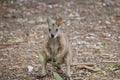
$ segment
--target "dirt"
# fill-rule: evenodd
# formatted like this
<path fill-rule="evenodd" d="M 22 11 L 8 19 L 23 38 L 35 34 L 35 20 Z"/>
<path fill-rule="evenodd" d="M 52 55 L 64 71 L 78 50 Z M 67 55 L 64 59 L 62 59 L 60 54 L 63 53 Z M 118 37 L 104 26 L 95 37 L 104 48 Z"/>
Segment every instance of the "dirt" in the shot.
<path fill-rule="evenodd" d="M 41 63 L 39 57 L 39 55 L 42 51 L 43 46 L 43 42 L 46 35 L 45 31 L 44 31 L 47 26 L 46 22 L 46 18 L 48 17 L 55 16 L 61 16 L 63 20 L 62 28 L 63 32 L 67 35 L 72 46 L 73 61 L 72 64 L 78 64 L 77 68 L 76 66 L 71 67 L 71 71 L 72 75 L 71 80 L 119 80 L 120 78 L 120 70 L 114 71 L 109 68 L 110 65 L 113 65 L 119 62 L 120 62 L 120 1 L 118 0 L 8 0 L 10 1 L 1 0 L 0 3 L 0 80 L 41 80 L 43 79 L 37 79 L 36 75 L 37 76 L 41 74 Z M 81 69 L 79 68 L 81 63 L 92 63 L 96 65 L 93 68 L 102 70 L 101 71 L 93 72 L 86 69 Z M 46 76 L 43 80 L 53 80 L 53 77 L 49 76 Z M 50 68 L 50 64 L 49 63 L 48 68 L 49 69 Z"/>

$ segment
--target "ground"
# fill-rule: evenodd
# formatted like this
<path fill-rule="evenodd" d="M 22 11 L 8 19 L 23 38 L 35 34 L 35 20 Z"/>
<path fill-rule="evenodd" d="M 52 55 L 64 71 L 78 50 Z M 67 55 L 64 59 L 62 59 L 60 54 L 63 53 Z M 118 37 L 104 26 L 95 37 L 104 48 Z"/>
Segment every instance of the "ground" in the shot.
<path fill-rule="evenodd" d="M 63 32 L 67 35 L 72 46 L 73 62 L 72 61 L 73 66 L 71 66 L 71 71 L 72 75 L 71 80 L 120 80 L 120 70 L 114 71 L 110 69 L 110 65 L 111 66 L 119 62 L 120 62 L 120 1 L 118 0 L 8 0 L 10 1 L 1 0 L 0 3 L 0 80 L 40 80 L 42 79 L 37 79 L 36 76 L 40 75 L 41 71 L 41 63 L 39 58 L 39 54 L 42 52 L 43 44 L 46 34 L 44 30 L 47 27 L 46 20 L 47 17 L 56 16 L 61 16 L 63 20 L 62 28 Z M 91 69 L 92 67 L 92 71 L 88 69 L 80 69 L 79 67 L 83 64 L 91 64 L 91 63 L 95 65 L 89 68 Z M 50 77 L 47 77 L 42 80 L 52 80 L 54 79 Z M 49 64 L 48 67 L 49 69 Z"/>

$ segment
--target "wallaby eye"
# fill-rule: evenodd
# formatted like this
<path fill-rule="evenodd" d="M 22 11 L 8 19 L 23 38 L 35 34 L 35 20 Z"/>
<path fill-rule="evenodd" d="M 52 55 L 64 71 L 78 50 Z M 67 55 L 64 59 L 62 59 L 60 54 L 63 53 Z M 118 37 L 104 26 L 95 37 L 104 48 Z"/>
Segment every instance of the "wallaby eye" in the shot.
<path fill-rule="evenodd" d="M 54 26 L 56 24 L 51 24 Z"/>
<path fill-rule="evenodd" d="M 56 29 L 56 33 L 58 30 L 59 29 Z"/>
<path fill-rule="evenodd" d="M 49 33 L 51 31 L 50 27 L 49 29 Z"/>

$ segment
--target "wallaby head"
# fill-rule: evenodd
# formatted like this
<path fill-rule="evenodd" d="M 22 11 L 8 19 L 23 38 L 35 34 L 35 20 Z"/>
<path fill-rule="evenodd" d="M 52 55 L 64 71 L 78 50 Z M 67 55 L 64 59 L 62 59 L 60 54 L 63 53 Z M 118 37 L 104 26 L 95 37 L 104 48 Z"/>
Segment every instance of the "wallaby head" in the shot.
<path fill-rule="evenodd" d="M 48 18 L 47 20 L 48 26 L 48 34 L 50 38 L 56 38 L 60 33 L 60 29 L 62 22 L 62 18 L 58 18 L 54 20 L 56 21 L 51 20 L 53 19 Z"/>

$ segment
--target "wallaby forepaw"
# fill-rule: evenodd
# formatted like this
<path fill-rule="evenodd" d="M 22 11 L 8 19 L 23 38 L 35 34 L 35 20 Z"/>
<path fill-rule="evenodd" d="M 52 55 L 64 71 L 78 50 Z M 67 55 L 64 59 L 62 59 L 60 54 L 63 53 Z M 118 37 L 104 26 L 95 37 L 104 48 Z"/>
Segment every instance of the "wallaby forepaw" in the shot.
<path fill-rule="evenodd" d="M 47 75 L 45 74 L 41 74 L 37 76 L 36 75 L 36 79 L 41 79 L 45 77 Z"/>
<path fill-rule="evenodd" d="M 66 76 L 71 77 L 71 73 L 70 72 L 66 74 L 68 75 Z"/>
<path fill-rule="evenodd" d="M 42 73 L 41 76 L 45 76 L 46 74 L 47 73 Z"/>

